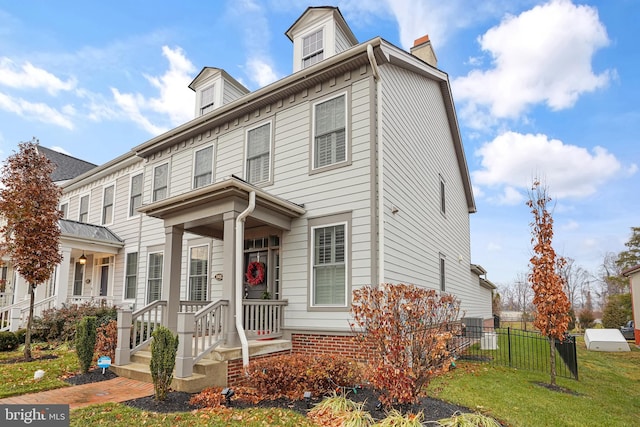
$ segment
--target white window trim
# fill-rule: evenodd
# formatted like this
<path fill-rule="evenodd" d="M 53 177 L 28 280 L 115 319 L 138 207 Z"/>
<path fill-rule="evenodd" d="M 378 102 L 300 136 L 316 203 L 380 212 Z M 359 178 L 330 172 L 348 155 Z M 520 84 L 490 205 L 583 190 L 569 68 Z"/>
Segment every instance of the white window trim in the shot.
<path fill-rule="evenodd" d="M 145 279 L 145 293 L 144 298 L 145 304 L 150 304 L 149 297 L 149 285 L 150 261 L 151 255 L 159 253 L 163 255 L 163 259 L 161 275 L 160 295 L 159 298 L 160 300 L 162 297 L 162 288 L 164 284 L 164 261 L 165 263 L 164 255 L 164 251 L 160 250 L 159 251 L 151 251 L 147 252 L 146 268 Z"/>
<path fill-rule="evenodd" d="M 191 178 L 192 176 L 191 183 L 192 189 L 201 188 L 206 185 L 199 187 L 195 186 L 196 161 L 197 153 L 212 147 L 212 154 L 211 152 L 212 157 L 211 162 L 212 167 L 211 170 L 211 182 L 205 185 L 211 184 L 215 182 L 215 167 L 216 147 L 214 143 L 201 147 L 193 151 L 192 160 L 192 171 Z"/>
<path fill-rule="evenodd" d="M 70 203 L 69 199 L 64 199 L 66 200 L 61 200 L 59 204 L 59 210 L 62 211 L 62 206 L 67 205 L 66 215 L 62 218 L 65 219 L 69 219 L 69 215 L 70 213 L 69 209 L 70 207 Z"/>
<path fill-rule="evenodd" d="M 104 226 L 111 225 L 115 222 L 116 206 L 116 182 L 112 182 L 102 186 L 102 198 L 101 202 L 100 223 Z M 111 222 L 105 222 L 104 220 L 105 196 L 105 192 L 108 187 L 113 187 L 113 199 L 111 207 L 112 211 L 111 216 Z"/>
<path fill-rule="evenodd" d="M 438 192 L 439 196 L 438 200 L 440 209 L 439 209 L 441 214 L 446 217 L 446 182 L 441 174 L 439 174 L 439 190 Z"/>
<path fill-rule="evenodd" d="M 88 224 L 90 217 L 91 195 L 90 192 L 86 192 L 88 193 L 81 194 L 79 195 L 78 200 L 78 208 L 77 215 L 76 217 L 79 222 L 81 222 L 80 217 L 81 216 L 82 200 L 83 197 L 88 197 L 87 212 L 87 219 L 86 221 Z"/>
<path fill-rule="evenodd" d="M 310 67 L 327 58 L 330 55 L 327 55 L 327 29 L 325 25 L 317 27 L 310 31 L 302 35 L 300 39 L 300 69 L 304 69 Z M 322 33 L 322 48 L 314 51 L 304 56 L 304 43 L 305 39 L 314 35 L 321 31 Z M 322 53 L 324 59 L 314 62 L 316 63 L 306 66 L 304 64 L 306 59 L 310 58 L 321 53 Z"/>
<path fill-rule="evenodd" d="M 164 162 L 153 166 L 152 171 L 151 199 L 150 197 L 151 203 L 166 199 L 170 197 L 170 185 L 171 179 L 170 181 L 171 167 L 170 162 Z M 166 195 L 163 199 L 155 199 L 154 196 L 156 190 L 155 185 L 155 170 L 160 167 L 167 165 L 167 174 Z"/>
<path fill-rule="evenodd" d="M 194 244 L 188 246 L 187 257 L 187 268 L 185 269 L 186 277 L 186 292 L 185 299 L 190 300 L 190 282 L 191 250 L 194 248 L 206 247 L 207 253 L 207 266 L 205 286 L 205 300 L 208 300 L 210 295 L 210 285 L 211 258 L 211 249 L 208 243 L 202 244 Z"/>
<path fill-rule="evenodd" d="M 309 250 L 308 269 L 309 267 L 308 277 L 309 283 L 308 290 L 309 294 L 308 299 L 308 311 L 343 311 L 348 310 L 351 302 L 351 258 L 351 212 L 313 219 L 310 218 L 308 238 Z M 334 226 L 343 224 L 345 228 L 345 298 L 344 305 L 324 305 L 314 304 L 315 285 L 314 280 L 314 264 L 315 250 L 314 246 L 315 238 L 315 230 Z"/>
<path fill-rule="evenodd" d="M 132 184 L 133 178 L 139 175 L 142 175 L 142 186 L 140 194 L 141 200 L 141 205 L 142 205 L 144 194 L 144 170 L 139 170 L 134 172 L 129 175 L 128 190 L 127 214 L 127 218 L 136 218 L 140 216 L 140 213 L 136 212 L 132 215 L 131 214 L 132 189 Z"/>
<path fill-rule="evenodd" d="M 199 89 L 197 99 L 197 106 L 198 116 L 201 116 L 210 112 L 216 108 L 216 84 L 212 83 Z M 204 106 L 202 98 L 203 98 L 203 92 L 210 89 L 211 89 L 213 102 Z M 207 111 L 202 111 L 207 107 Z"/>
<path fill-rule="evenodd" d="M 447 276 L 446 265 L 446 256 L 440 252 L 438 259 L 438 288 L 440 292 L 446 292 L 446 280 Z"/>
<path fill-rule="evenodd" d="M 270 119 L 254 126 L 247 128 L 245 132 L 244 157 L 244 168 L 243 175 L 245 180 L 249 182 L 247 163 L 248 163 L 248 136 L 250 131 L 259 128 L 268 124 L 270 126 L 269 137 L 269 176 L 267 180 L 255 182 L 250 184 L 257 185 L 268 185 L 273 184 L 273 162 L 274 140 L 274 126 L 273 121 L 274 120 Z"/>
<path fill-rule="evenodd" d="M 136 301 L 138 296 L 140 272 L 140 256 L 141 252 L 138 250 L 130 250 L 125 252 L 124 261 L 123 288 L 122 297 L 123 295 L 123 300 L 128 301 Z M 127 263 L 129 254 L 133 253 L 137 253 L 136 277 L 136 281 L 135 294 L 133 298 L 126 298 L 127 292 Z"/>
<path fill-rule="evenodd" d="M 320 99 L 313 103 L 311 107 L 312 112 L 311 117 L 312 121 L 311 126 L 311 136 L 310 147 L 311 151 L 310 160 L 310 173 L 320 172 L 337 168 L 349 165 L 351 162 L 351 145 L 350 122 L 349 97 L 349 91 L 343 91 Z M 315 167 L 315 155 L 316 125 L 316 106 L 325 102 L 341 97 L 344 96 L 345 108 L 345 160 L 328 165 Z"/>

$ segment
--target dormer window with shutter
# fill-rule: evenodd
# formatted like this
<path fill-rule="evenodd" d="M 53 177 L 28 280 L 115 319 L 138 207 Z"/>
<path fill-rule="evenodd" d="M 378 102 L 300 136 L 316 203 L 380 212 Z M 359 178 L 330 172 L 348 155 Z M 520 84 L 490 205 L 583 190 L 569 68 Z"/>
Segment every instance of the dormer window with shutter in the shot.
<path fill-rule="evenodd" d="M 303 38 L 303 47 L 302 68 L 305 68 L 314 64 L 324 59 L 323 40 L 323 30 L 321 29 Z"/>
<path fill-rule="evenodd" d="M 214 90 L 215 86 L 213 85 L 208 87 L 201 90 L 200 97 L 200 115 L 203 115 L 210 111 L 214 110 Z"/>

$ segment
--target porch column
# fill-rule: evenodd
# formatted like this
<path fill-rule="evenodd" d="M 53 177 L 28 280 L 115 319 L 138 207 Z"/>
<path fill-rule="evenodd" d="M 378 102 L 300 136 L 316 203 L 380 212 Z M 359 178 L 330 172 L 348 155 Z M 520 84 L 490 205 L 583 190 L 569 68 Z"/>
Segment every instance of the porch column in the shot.
<path fill-rule="evenodd" d="M 240 346 L 240 339 L 235 324 L 235 264 L 235 254 L 236 250 L 235 235 L 236 219 L 239 213 L 235 211 L 227 212 L 223 215 L 224 225 L 223 243 L 224 247 L 223 254 L 223 272 L 222 299 L 229 300 L 229 305 L 226 311 L 227 316 L 224 320 L 223 329 L 224 327 L 224 345 L 228 347 L 235 347 Z M 242 298 L 242 294 L 236 297 Z M 242 312 L 238 315 L 242 316 Z M 237 261 L 242 263 L 242 260 Z"/>
<path fill-rule="evenodd" d="M 63 304 L 67 302 L 70 281 L 69 278 L 71 258 L 71 247 L 61 246 L 62 260 L 58 267 L 58 272 L 56 280 L 56 299 L 55 304 L 56 308 L 60 308 Z"/>
<path fill-rule="evenodd" d="M 180 309 L 180 289 L 181 267 L 183 228 L 175 226 L 166 226 L 165 231 L 164 268 L 162 286 L 162 299 L 167 301 L 166 311 L 163 320 L 163 324 L 175 334 L 177 331 L 177 325 L 178 313 Z"/>

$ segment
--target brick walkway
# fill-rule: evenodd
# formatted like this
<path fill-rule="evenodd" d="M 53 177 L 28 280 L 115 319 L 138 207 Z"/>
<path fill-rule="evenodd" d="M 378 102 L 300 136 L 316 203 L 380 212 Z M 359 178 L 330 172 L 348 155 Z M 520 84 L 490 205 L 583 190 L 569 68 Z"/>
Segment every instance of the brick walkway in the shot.
<path fill-rule="evenodd" d="M 154 394 L 153 384 L 142 382 L 121 377 L 118 377 L 113 379 L 104 381 L 67 387 L 41 392 L 0 399 L 0 405 L 5 404 L 69 404 L 71 409 L 100 403 L 111 402 L 120 402 L 141 397 L 149 396 Z"/>

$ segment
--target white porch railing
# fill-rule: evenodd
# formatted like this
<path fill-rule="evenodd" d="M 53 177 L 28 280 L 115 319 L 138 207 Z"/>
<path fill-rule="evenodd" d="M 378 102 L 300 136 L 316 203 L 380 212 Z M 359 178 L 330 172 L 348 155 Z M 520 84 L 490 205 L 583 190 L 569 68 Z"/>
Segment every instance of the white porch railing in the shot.
<path fill-rule="evenodd" d="M 105 306 L 110 305 L 114 305 L 115 298 L 110 296 L 69 296 L 67 299 L 67 304 L 83 305 L 89 303 L 95 305 Z"/>
<path fill-rule="evenodd" d="M 186 301 L 180 301 L 180 312 L 196 312 L 205 307 L 211 303 L 211 301 L 205 301 L 190 300 Z"/>
<path fill-rule="evenodd" d="M 3 308 L 8 305 L 11 305 L 11 302 L 13 298 L 13 294 L 10 292 L 0 292 L 0 307 Z"/>
<path fill-rule="evenodd" d="M 26 327 L 29 310 L 30 301 L 27 299 L 12 305 L 0 308 L 0 331 L 12 331 L 14 332 L 21 328 Z M 40 317 L 43 311 L 53 308 L 55 305 L 55 295 L 41 300 L 34 303 L 34 317 Z"/>
<path fill-rule="evenodd" d="M 223 322 L 227 315 L 227 311 L 229 303 L 227 300 L 220 300 L 208 304 L 197 312 L 182 312 L 178 314 L 178 349 L 176 357 L 176 378 L 183 378 L 191 376 L 193 372 L 193 367 L 196 363 L 213 350 L 225 339 L 223 327 Z"/>
<path fill-rule="evenodd" d="M 282 337 L 283 333 L 282 331 L 284 324 L 284 307 L 288 305 L 288 300 L 255 300 L 247 299 L 243 301 L 243 322 L 246 334 L 248 339 L 268 339 Z"/>
<path fill-rule="evenodd" d="M 155 328 L 162 325 L 167 305 L 167 301 L 162 301 L 158 300 L 132 313 L 130 310 L 119 310 L 117 322 L 117 345 L 115 353 L 115 365 L 125 365 L 130 363 L 130 357 L 150 342 L 152 333 Z"/>

